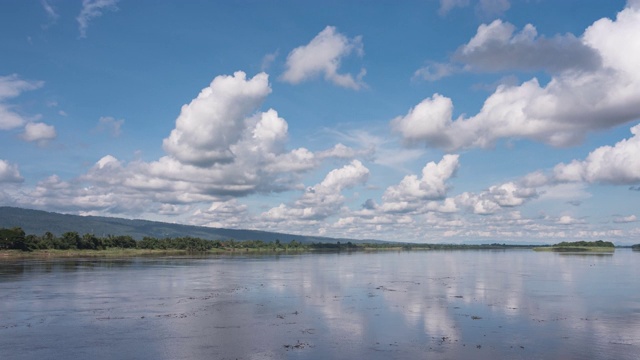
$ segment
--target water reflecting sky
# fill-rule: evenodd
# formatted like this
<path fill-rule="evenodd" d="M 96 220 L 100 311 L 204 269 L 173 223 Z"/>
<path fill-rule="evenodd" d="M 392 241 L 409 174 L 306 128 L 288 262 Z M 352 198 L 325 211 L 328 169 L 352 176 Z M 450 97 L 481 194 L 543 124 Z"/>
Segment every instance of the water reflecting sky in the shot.
<path fill-rule="evenodd" d="M 98 359 L 283 359 L 407 359 L 507 358 L 514 359 L 636 359 L 640 351 L 640 254 L 620 248 L 612 255 L 569 255 L 521 250 L 495 251 L 431 251 L 188 258 L 141 258 L 118 260 L 29 261 L 0 264 L 0 353 L 3 359 L 91 358 Z"/>

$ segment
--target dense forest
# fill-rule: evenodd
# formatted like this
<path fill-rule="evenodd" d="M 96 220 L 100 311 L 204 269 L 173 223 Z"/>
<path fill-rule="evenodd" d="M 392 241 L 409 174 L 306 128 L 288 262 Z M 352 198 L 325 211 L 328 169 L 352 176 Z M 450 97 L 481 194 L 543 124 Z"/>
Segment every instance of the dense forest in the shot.
<path fill-rule="evenodd" d="M 527 245 L 486 244 L 480 245 L 399 243 L 388 242 L 362 243 L 355 244 L 351 242 L 317 243 L 303 243 L 294 239 L 286 243 L 278 240 L 267 242 L 260 240 L 251 240 L 237 241 L 232 239 L 226 240 L 209 240 L 193 237 L 156 238 L 152 237 L 145 237 L 141 240 L 136 240 L 130 236 L 122 235 L 100 237 L 89 233 L 82 235 L 76 232 L 66 232 L 59 237 L 47 231 L 42 235 L 27 235 L 22 228 L 17 227 L 13 228 L 0 228 L 0 250 L 21 250 L 27 252 L 38 250 L 97 250 L 120 249 L 173 250 L 182 250 L 192 252 L 204 252 L 214 250 L 253 250 L 272 251 L 283 250 L 346 251 L 400 248 L 406 250 L 416 249 L 433 250 L 482 249 L 531 248 Z"/>
<path fill-rule="evenodd" d="M 192 237 L 163 238 L 145 237 L 141 240 L 136 240 L 129 236 L 112 236 L 100 237 L 93 234 L 88 234 L 81 235 L 76 232 L 66 232 L 60 236 L 56 236 L 49 231 L 40 236 L 36 235 L 27 235 L 20 227 L 8 229 L 0 227 L 0 249 L 29 251 L 54 249 L 59 250 L 104 250 L 117 248 L 124 249 L 184 250 L 197 252 L 208 251 L 216 248 L 223 249 L 237 249 L 250 248 L 254 249 L 265 248 L 299 248 L 303 245 L 295 240 L 293 240 L 286 244 L 281 244 L 279 240 L 269 243 L 258 240 L 252 241 L 236 241 L 232 239 L 224 241 L 218 240 L 208 240 Z"/>

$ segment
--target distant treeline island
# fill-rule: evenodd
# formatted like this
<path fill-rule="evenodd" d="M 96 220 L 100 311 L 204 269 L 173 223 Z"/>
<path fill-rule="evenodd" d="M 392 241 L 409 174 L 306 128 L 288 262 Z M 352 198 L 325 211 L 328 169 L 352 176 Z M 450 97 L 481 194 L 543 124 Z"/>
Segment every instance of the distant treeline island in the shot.
<path fill-rule="evenodd" d="M 612 252 L 615 250 L 615 246 L 612 242 L 606 241 L 599 240 L 595 241 L 587 241 L 565 242 L 561 242 L 557 244 L 551 246 L 539 247 L 534 250 L 541 251 L 569 252 Z M 639 245 L 634 245 L 634 247 L 638 247 Z"/>

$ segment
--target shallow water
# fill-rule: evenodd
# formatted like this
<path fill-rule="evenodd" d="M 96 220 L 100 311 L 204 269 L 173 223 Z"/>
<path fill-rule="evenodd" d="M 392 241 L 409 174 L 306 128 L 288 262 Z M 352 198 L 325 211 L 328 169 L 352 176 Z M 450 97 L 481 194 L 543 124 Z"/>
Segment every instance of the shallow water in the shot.
<path fill-rule="evenodd" d="M 0 262 L 0 358 L 6 359 L 367 359 L 637 359 L 640 351 L 640 253 L 618 248 L 613 255 L 570 255 L 519 250 L 495 251 L 427 251 L 186 258 L 150 258 Z"/>

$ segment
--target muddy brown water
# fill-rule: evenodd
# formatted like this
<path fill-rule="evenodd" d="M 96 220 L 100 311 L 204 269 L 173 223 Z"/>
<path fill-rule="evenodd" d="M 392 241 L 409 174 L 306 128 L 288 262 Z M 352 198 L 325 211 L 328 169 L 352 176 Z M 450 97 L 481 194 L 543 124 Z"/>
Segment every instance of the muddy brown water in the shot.
<path fill-rule="evenodd" d="M 498 251 L 432 251 L 243 256 L 176 257 L 115 259 L 31 260 L 0 263 L 0 359 L 13 359 L 639 359 L 640 348 L 640 253 L 618 248 L 613 255 L 573 255 L 516 250 Z"/>

